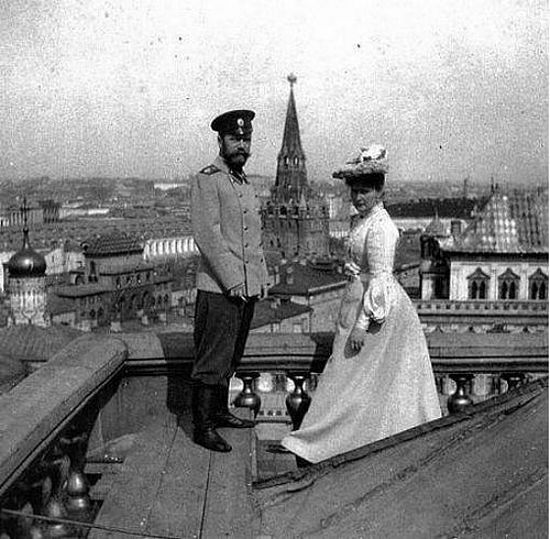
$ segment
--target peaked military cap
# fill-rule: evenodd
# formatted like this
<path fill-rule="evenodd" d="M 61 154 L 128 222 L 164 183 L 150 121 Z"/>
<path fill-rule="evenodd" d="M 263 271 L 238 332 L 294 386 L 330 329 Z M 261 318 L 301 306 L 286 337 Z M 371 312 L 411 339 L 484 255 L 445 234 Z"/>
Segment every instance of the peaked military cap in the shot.
<path fill-rule="evenodd" d="M 218 116 L 212 121 L 211 126 L 212 130 L 216 131 L 220 134 L 235 134 L 239 135 L 250 134 L 252 131 L 252 120 L 255 116 L 255 112 L 250 110 L 232 110 Z"/>

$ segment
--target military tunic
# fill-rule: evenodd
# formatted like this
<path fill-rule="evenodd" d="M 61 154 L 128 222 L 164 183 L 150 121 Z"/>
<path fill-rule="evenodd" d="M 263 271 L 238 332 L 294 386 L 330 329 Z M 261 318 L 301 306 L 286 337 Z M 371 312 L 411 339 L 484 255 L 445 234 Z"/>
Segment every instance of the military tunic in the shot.
<path fill-rule="evenodd" d="M 259 296 L 267 283 L 267 274 L 262 247 L 260 210 L 259 202 L 252 185 L 245 181 L 241 181 L 231 174 L 224 160 L 218 155 L 213 164 L 203 169 L 193 180 L 191 195 L 191 215 L 194 239 L 199 249 L 201 256 L 197 274 L 197 289 L 223 293 L 240 284 L 245 284 L 246 296 Z"/>
<path fill-rule="evenodd" d="M 247 182 L 245 176 L 232 173 L 219 155 L 212 165 L 204 168 L 193 180 L 191 195 L 191 215 L 194 238 L 200 252 L 200 260 L 197 273 L 197 294 L 194 335 L 195 345 L 195 358 L 192 377 L 196 380 L 209 385 L 227 385 L 242 356 L 254 311 L 255 301 L 267 287 L 267 272 L 262 248 L 260 208 L 253 186 Z M 247 302 L 237 297 L 229 297 L 228 291 L 244 283 Z"/>

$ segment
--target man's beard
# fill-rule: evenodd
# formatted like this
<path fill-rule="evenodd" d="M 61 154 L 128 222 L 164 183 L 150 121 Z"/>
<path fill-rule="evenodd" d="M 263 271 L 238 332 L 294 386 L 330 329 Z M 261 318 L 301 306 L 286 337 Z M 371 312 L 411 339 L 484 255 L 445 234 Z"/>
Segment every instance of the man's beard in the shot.
<path fill-rule="evenodd" d="M 226 149 L 222 147 L 222 156 L 231 169 L 238 171 L 242 171 L 245 164 L 250 156 L 250 154 L 245 151 L 236 151 L 229 154 L 224 150 Z"/>

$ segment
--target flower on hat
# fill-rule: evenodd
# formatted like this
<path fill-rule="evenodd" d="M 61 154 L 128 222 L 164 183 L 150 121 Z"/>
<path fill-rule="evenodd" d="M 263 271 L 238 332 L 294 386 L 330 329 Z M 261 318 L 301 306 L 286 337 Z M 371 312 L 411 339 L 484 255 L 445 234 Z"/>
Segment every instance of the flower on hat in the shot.
<path fill-rule="evenodd" d="M 340 168 L 333 172 L 332 177 L 343 179 L 357 177 L 370 174 L 386 174 L 388 170 L 387 155 L 387 151 L 385 147 L 379 144 L 372 144 L 366 147 L 361 147 L 359 154 L 355 157 L 348 161 Z"/>

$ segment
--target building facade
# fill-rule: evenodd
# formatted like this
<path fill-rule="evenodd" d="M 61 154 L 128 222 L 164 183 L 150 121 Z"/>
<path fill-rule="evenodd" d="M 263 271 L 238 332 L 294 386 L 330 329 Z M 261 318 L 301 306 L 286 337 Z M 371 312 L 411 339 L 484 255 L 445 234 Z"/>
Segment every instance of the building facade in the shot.
<path fill-rule="evenodd" d="M 491 331 L 495 330 L 518 331 L 542 331 L 547 329 L 548 305 L 548 194 L 540 191 L 522 191 L 502 192 L 495 186 L 488 200 L 476 217 L 463 231 L 456 229 L 448 236 L 426 234 L 422 236 L 422 259 L 419 266 L 420 280 L 420 291 L 419 314 L 442 328 L 453 324 L 457 330 Z M 445 314 L 441 309 L 438 317 L 427 311 L 445 303 Z"/>
<path fill-rule="evenodd" d="M 136 237 L 119 232 L 92 238 L 83 243 L 85 263 L 81 270 L 73 272 L 73 285 L 57 287 L 54 292 L 58 297 L 70 299 L 74 302 L 76 327 L 89 331 L 95 327 L 110 324 L 114 326 L 128 320 L 138 319 L 147 324 L 151 316 L 165 318 L 172 305 L 172 276 L 162 273 L 154 265 L 143 260 L 143 247 Z"/>

